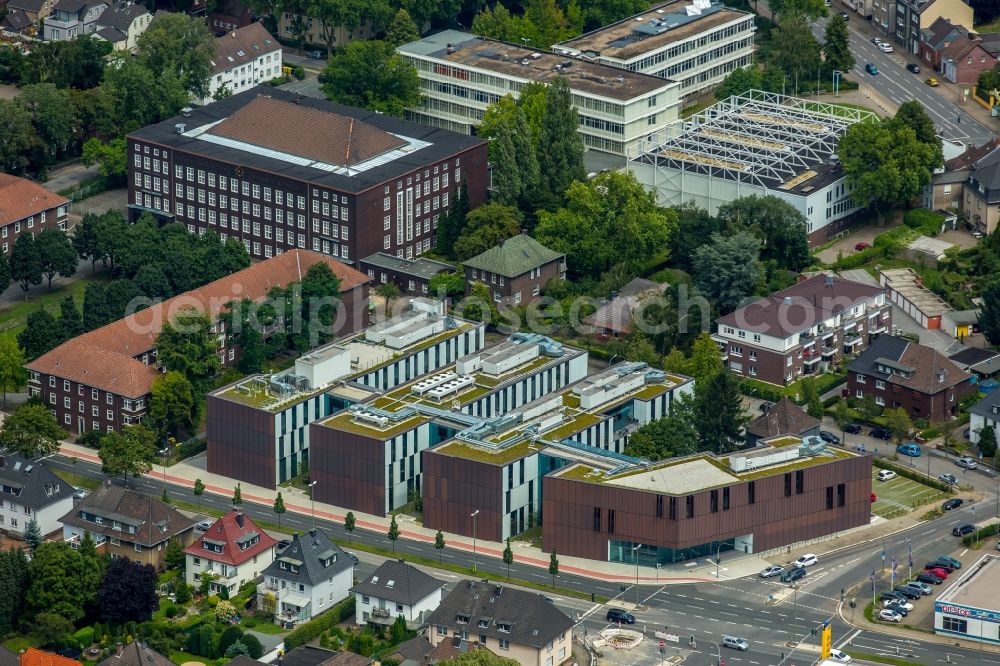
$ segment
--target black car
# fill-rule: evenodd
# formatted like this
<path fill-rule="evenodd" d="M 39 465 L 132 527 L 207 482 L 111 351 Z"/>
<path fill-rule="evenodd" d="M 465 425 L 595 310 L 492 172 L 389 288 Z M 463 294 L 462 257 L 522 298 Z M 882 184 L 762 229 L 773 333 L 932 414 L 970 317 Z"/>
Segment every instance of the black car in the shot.
<path fill-rule="evenodd" d="M 902 605 L 902 602 L 897 603 L 892 603 L 884 607 L 895 612 L 904 617 L 908 615 L 910 611 L 909 611 Z"/>
<path fill-rule="evenodd" d="M 888 441 L 892 438 L 892 434 L 891 430 L 885 427 L 877 426 L 872 428 L 869 432 L 869 436 L 879 439 Z"/>
<path fill-rule="evenodd" d="M 352 552 L 344 551 L 347 556 L 354 564 L 358 564 L 359 560 L 355 554 L 351 553 Z"/>
<path fill-rule="evenodd" d="M 894 601 L 898 602 L 901 601 L 905 601 L 905 596 L 898 592 L 894 591 L 888 591 L 882 593 L 880 597 L 880 601 Z"/>
<path fill-rule="evenodd" d="M 945 571 L 949 574 L 955 572 L 955 567 L 950 563 L 946 561 L 942 560 L 936 560 L 929 562 L 925 565 L 925 569 L 929 570 L 937 568 Z"/>
<path fill-rule="evenodd" d="M 842 12 L 841 11 L 840 16 L 844 21 L 849 21 L 849 14 L 846 12 Z"/>
<path fill-rule="evenodd" d="M 841 440 L 834 434 L 828 431 L 820 431 L 819 436 L 823 441 L 829 444 L 839 445 Z"/>
<path fill-rule="evenodd" d="M 911 63 L 906 65 L 906 69 L 912 73 L 917 74 L 919 74 L 921 70 L 919 66 Z"/>
<path fill-rule="evenodd" d="M 863 431 L 861 425 L 854 423 L 850 423 L 843 427 L 844 432 L 850 434 L 859 434 Z"/>
<path fill-rule="evenodd" d="M 806 576 L 806 569 L 803 567 L 792 567 L 784 572 L 781 576 L 780 580 L 783 582 L 788 583 L 796 581 Z"/>
<path fill-rule="evenodd" d="M 625 624 L 635 624 L 635 616 L 621 609 L 612 608 L 608 610 L 606 617 L 608 622 L 615 622 Z"/>
<path fill-rule="evenodd" d="M 917 575 L 916 580 L 923 583 L 936 585 L 940 585 L 943 581 L 940 577 L 934 575 L 927 572 L 923 572 Z"/>
<path fill-rule="evenodd" d="M 954 527 L 951 535 L 961 537 L 975 532 L 975 526 L 970 524 L 965 524 Z"/>
<path fill-rule="evenodd" d="M 945 501 L 942 505 L 942 510 L 947 511 L 958 508 L 962 506 L 964 502 L 964 500 L 960 498 L 952 498 Z"/>
<path fill-rule="evenodd" d="M 896 587 L 893 591 L 904 596 L 905 597 L 912 600 L 920 599 L 922 595 L 917 589 L 912 588 L 902 585 Z"/>

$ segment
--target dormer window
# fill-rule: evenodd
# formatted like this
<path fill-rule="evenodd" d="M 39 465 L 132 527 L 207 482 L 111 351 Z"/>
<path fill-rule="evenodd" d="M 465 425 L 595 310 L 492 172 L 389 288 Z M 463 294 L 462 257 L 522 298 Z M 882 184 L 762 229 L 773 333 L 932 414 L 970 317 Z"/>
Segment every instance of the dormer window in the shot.
<path fill-rule="evenodd" d="M 468 624 L 470 620 L 470 617 L 465 615 L 457 615 L 456 620 L 457 624 Z"/>
<path fill-rule="evenodd" d="M 121 523 L 117 521 L 113 521 L 112 526 L 113 530 L 121 531 L 122 529 Z"/>
<path fill-rule="evenodd" d="M 497 630 L 502 633 L 510 633 L 512 625 L 509 623 L 503 623 L 497 622 Z"/>
<path fill-rule="evenodd" d="M 489 627 L 490 621 L 489 619 L 481 619 L 478 624 L 479 628 L 483 629 L 487 629 Z"/>
<path fill-rule="evenodd" d="M 285 562 L 283 561 L 279 561 L 279 568 L 283 570 L 287 570 L 287 566 Z"/>

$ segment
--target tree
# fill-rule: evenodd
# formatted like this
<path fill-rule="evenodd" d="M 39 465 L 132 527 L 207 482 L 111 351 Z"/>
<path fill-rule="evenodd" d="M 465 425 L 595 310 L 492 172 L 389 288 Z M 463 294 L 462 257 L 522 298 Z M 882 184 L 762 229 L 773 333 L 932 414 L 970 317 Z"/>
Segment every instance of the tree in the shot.
<path fill-rule="evenodd" d="M 891 122 L 913 130 L 918 141 L 933 147 L 938 151 L 937 159 L 944 159 L 940 156 L 941 140 L 933 121 L 922 104 L 914 100 L 910 100 L 901 104 Z"/>
<path fill-rule="evenodd" d="M 539 141 L 537 145 L 537 155 L 542 186 L 552 195 L 561 195 L 574 180 L 581 181 L 585 176 L 583 161 L 584 148 L 582 139 L 578 131 L 579 117 L 572 100 L 569 84 L 564 77 L 558 76 L 545 87 L 545 114 L 542 119 Z"/>
<path fill-rule="evenodd" d="M 690 357 L 685 364 L 685 373 L 699 381 L 704 380 L 723 370 L 723 366 L 718 346 L 708 332 L 703 332 L 697 337 L 692 345 Z"/>
<path fill-rule="evenodd" d="M 761 244 L 750 232 L 740 231 L 726 236 L 716 233 L 712 234 L 709 243 L 700 247 L 695 251 L 693 264 L 696 287 L 723 313 L 731 312 L 738 307 L 743 298 L 751 294 L 760 276 L 760 269 L 757 262 Z"/>
<path fill-rule="evenodd" d="M 453 200 L 449 210 L 440 217 L 437 232 L 436 245 L 439 253 L 450 257 L 454 255 L 454 246 L 465 223 L 469 208 L 467 188 L 464 182 Z"/>
<path fill-rule="evenodd" d="M 100 259 L 108 261 L 111 268 L 115 269 L 124 244 L 128 226 L 122 214 L 116 210 L 110 210 L 101 215 L 95 224 L 94 231 L 96 252 Z"/>
<path fill-rule="evenodd" d="M 0 388 L 3 392 L 3 409 L 7 409 L 6 397 L 8 391 L 15 391 L 25 384 L 27 377 L 27 373 L 23 366 L 25 362 L 25 355 L 18 343 L 10 335 L 2 335 L 0 339 Z"/>
<path fill-rule="evenodd" d="M 850 48 L 848 35 L 847 22 L 839 20 L 829 20 L 825 29 L 823 50 L 827 65 L 832 69 L 847 73 L 853 69 L 855 60 Z"/>
<path fill-rule="evenodd" d="M 27 301 L 27 293 L 31 286 L 41 284 L 43 276 L 43 268 L 41 254 L 37 243 L 31 234 L 20 235 L 11 250 L 10 262 L 11 277 L 20 284 Z"/>
<path fill-rule="evenodd" d="M 29 161 L 29 154 L 38 141 L 37 136 L 31 122 L 31 114 L 11 100 L 0 100 L 0 127 L 4 128 L 3 139 L 0 143 L 0 168 L 3 172 L 15 174 L 23 172 Z"/>
<path fill-rule="evenodd" d="M 176 115 L 189 101 L 189 92 L 185 89 L 186 83 L 173 72 L 165 72 L 161 75 L 151 69 L 146 63 L 127 53 L 121 52 L 109 58 L 113 65 L 105 70 L 104 81 L 98 90 L 98 106 L 107 111 L 95 118 L 94 123 L 100 136 L 118 136 L 149 124 L 161 121 Z M 151 36 L 151 27 L 142 37 Z"/>
<path fill-rule="evenodd" d="M 454 245 L 454 253 L 459 260 L 465 260 L 481 253 L 520 233 L 520 216 L 518 210 L 513 207 L 490 202 L 470 211 L 466 217 L 466 223 Z"/>
<path fill-rule="evenodd" d="M 846 427 L 853 422 L 851 411 L 846 399 L 840 399 L 833 405 L 833 419 L 841 431 L 841 441 L 846 441 Z"/>
<path fill-rule="evenodd" d="M 804 15 L 796 13 L 783 18 L 779 26 L 772 30 L 774 49 L 772 53 L 772 61 L 784 70 L 794 82 L 794 88 L 797 93 L 800 79 L 815 74 L 820 62 L 820 46 L 812 35 L 810 23 Z"/>
<path fill-rule="evenodd" d="M 510 540 L 509 536 L 506 540 L 506 545 L 504 550 L 502 554 L 502 559 L 507 568 L 507 576 L 508 582 L 510 579 L 510 568 L 514 560 L 513 552 L 512 552 L 510 544 Z"/>
<path fill-rule="evenodd" d="M 274 501 L 273 508 L 274 513 L 278 516 L 278 528 L 280 532 L 280 527 L 281 517 L 287 510 L 285 506 L 281 492 L 279 491 Z"/>
<path fill-rule="evenodd" d="M 87 560 L 78 552 L 72 549 L 68 543 L 60 541 L 41 543 L 33 554 L 29 569 L 30 584 L 26 596 L 26 615 L 30 617 L 45 612 L 51 613 L 73 622 L 83 618 L 85 613 L 84 607 L 91 599 L 95 589 L 88 587 L 94 572 L 87 569 L 97 565 Z"/>
<path fill-rule="evenodd" d="M 394 514 L 391 519 L 390 525 L 387 533 L 387 537 L 391 543 L 392 547 L 392 551 L 394 555 L 395 543 L 398 539 L 400 535 L 400 531 Z"/>
<path fill-rule="evenodd" d="M 54 228 L 46 228 L 39 233 L 36 240 L 41 266 L 41 271 L 47 280 L 49 289 L 51 289 L 53 279 L 57 274 L 66 277 L 72 277 L 76 272 L 78 256 L 67 235 L 61 230 Z"/>
<path fill-rule="evenodd" d="M 489 323 L 498 321 L 499 316 L 489 288 L 485 283 L 478 281 L 471 284 L 469 296 L 462 301 L 460 310 L 463 318 Z"/>
<path fill-rule="evenodd" d="M 153 614 L 159 607 L 159 599 L 156 591 L 157 575 L 153 566 L 132 561 L 125 558 L 116 558 L 109 562 L 97 594 L 97 601 L 101 617 L 105 621 L 120 624 L 127 622 L 144 622 L 150 620 Z"/>
<path fill-rule="evenodd" d="M 15 102 L 29 113 L 38 140 L 33 151 L 33 162 L 36 169 L 43 170 L 53 163 L 59 153 L 67 150 L 73 131 L 73 111 L 69 101 L 68 91 L 58 89 L 52 83 L 41 83 L 23 87 L 20 94 L 15 98 Z"/>
<path fill-rule="evenodd" d="M 199 513 L 201 509 L 201 498 L 205 491 L 205 487 L 204 484 L 200 478 L 197 478 L 194 483 L 193 488 L 193 493 L 198 499 L 198 501 Z"/>
<path fill-rule="evenodd" d="M 579 275 L 594 276 L 623 261 L 632 266 L 653 255 L 664 257 L 677 227 L 677 218 L 674 212 L 657 206 L 655 195 L 639 183 L 631 173 L 607 172 L 587 182 L 574 182 L 565 190 L 566 206 L 554 212 L 539 211 L 535 237 L 546 247 L 566 254 L 570 269 Z"/>
<path fill-rule="evenodd" d="M 243 502 L 242 497 L 241 488 L 241 484 L 238 483 L 234 489 L 232 500 L 232 504 L 237 507 L 241 506 Z"/>
<path fill-rule="evenodd" d="M 979 326 L 988 342 L 995 346 L 1000 345 L 1000 278 L 990 280 L 983 288 L 981 293 L 982 303 L 980 310 L 977 316 Z"/>
<path fill-rule="evenodd" d="M 56 338 L 61 342 L 71 339 L 83 333 L 84 329 L 82 317 L 75 300 L 73 296 L 66 296 L 60 303 L 60 316 L 57 322 Z"/>
<path fill-rule="evenodd" d="M 723 81 L 714 92 L 715 99 L 720 101 L 728 99 L 732 96 L 741 95 L 751 90 L 760 89 L 761 79 L 762 79 L 761 70 L 756 66 L 752 65 L 747 67 L 735 69 L 727 75 Z"/>
<path fill-rule="evenodd" d="M 399 288 L 394 282 L 388 282 L 379 285 L 375 290 L 375 294 L 384 300 L 384 311 L 387 316 L 390 309 L 391 301 L 399 297 L 402 294 Z"/>
<path fill-rule="evenodd" d="M 164 563 L 168 569 L 179 569 L 184 567 L 185 563 L 185 559 L 184 548 L 179 539 L 173 537 L 168 541 L 164 556 Z"/>
<path fill-rule="evenodd" d="M 41 646 L 55 648 L 62 646 L 67 636 L 72 634 L 74 627 L 72 621 L 56 613 L 43 611 L 36 615 L 31 625 L 31 633 Z"/>
<path fill-rule="evenodd" d="M 26 555 L 19 549 L 0 551 L 0 632 L 4 635 L 16 629 L 18 622 L 24 611 L 25 595 L 29 585 L 29 565 Z"/>
<path fill-rule="evenodd" d="M 352 543 L 352 538 L 353 532 L 356 526 L 356 518 L 353 512 L 349 511 L 345 517 L 344 524 L 344 528 L 347 533 L 349 537 L 349 543 Z"/>
<path fill-rule="evenodd" d="M 307 12 L 310 19 L 318 19 L 322 39 L 326 44 L 328 53 L 332 53 L 334 49 L 336 30 L 342 26 L 349 35 L 366 23 L 370 23 L 379 32 L 391 16 L 392 10 L 386 0 L 307 0 L 308 4 Z"/>
<path fill-rule="evenodd" d="M 790 19 L 794 17 L 799 17 L 803 19 L 815 20 L 828 14 L 824 3 L 819 0 L 770 0 L 769 7 L 774 15 L 783 19 Z"/>
<path fill-rule="evenodd" d="M 439 273 L 430 278 L 428 283 L 429 289 L 432 295 L 437 297 L 446 296 L 452 297 L 464 294 L 465 284 L 464 270 L 459 264 L 454 272 L 445 272 Z"/>
<path fill-rule="evenodd" d="M 662 418 L 651 421 L 638 429 L 630 436 L 625 454 L 655 461 L 696 453 L 698 449 L 699 434 L 694 412 L 694 401 L 686 395 L 681 395 L 673 403 L 668 414 Z"/>
<path fill-rule="evenodd" d="M 160 13 L 152 20 L 144 33 L 136 40 L 137 62 L 149 70 L 157 81 L 177 80 L 186 92 L 195 97 L 205 98 L 209 91 L 209 80 L 212 70 L 212 61 L 215 56 L 215 40 L 206 23 L 198 17 L 175 13 Z"/>
<path fill-rule="evenodd" d="M 38 546 L 42 543 L 43 538 L 39 524 L 33 517 L 26 523 L 24 534 L 24 540 L 32 551 L 36 550 Z"/>
<path fill-rule="evenodd" d="M 886 422 L 886 427 L 892 432 L 894 440 L 897 445 L 908 437 L 913 428 L 912 422 L 906 410 L 900 407 L 885 410 L 883 416 Z"/>
<path fill-rule="evenodd" d="M 485 9 L 474 16 L 471 29 L 474 34 L 497 40 L 515 43 L 522 43 L 521 39 L 527 39 L 529 44 L 536 45 L 540 42 L 537 29 L 527 17 L 513 15 L 504 5 L 497 3 L 494 7 Z"/>
<path fill-rule="evenodd" d="M 156 459 L 156 434 L 144 424 L 124 426 L 121 432 L 115 431 L 107 433 L 102 440 L 99 455 L 102 461 L 102 471 L 110 476 L 123 475 L 126 486 L 130 473 L 134 478 L 149 473 Z"/>
<path fill-rule="evenodd" d="M 328 64 L 319 77 L 323 92 L 329 100 L 395 116 L 402 116 L 407 108 L 417 106 L 421 99 L 419 78 L 414 67 L 407 62 L 387 43 L 376 40 L 356 40 L 348 43 L 329 59 Z"/>
<path fill-rule="evenodd" d="M 20 407 L 4 419 L 3 423 L 0 427 L 0 447 L 14 451 L 29 459 L 50 455 L 58 450 L 60 441 L 68 435 L 58 424 L 47 406 L 29 403 Z"/>
<path fill-rule="evenodd" d="M 539 166 L 535 148 L 532 142 L 524 107 L 516 103 L 509 94 L 487 108 L 478 130 L 478 135 L 489 139 L 488 149 L 491 168 L 494 198 L 495 202 L 512 206 L 537 190 L 540 180 Z"/>
<path fill-rule="evenodd" d="M 773 195 L 761 197 L 753 195 L 735 199 L 719 208 L 718 219 L 731 231 L 747 230 L 761 241 L 761 259 L 766 260 L 776 260 L 780 266 L 793 271 L 799 271 L 809 264 L 811 260 L 808 247 L 806 219 L 800 212 L 785 201 Z"/>
<path fill-rule="evenodd" d="M 995 457 L 997 450 L 997 441 L 995 429 L 989 425 L 985 425 L 979 432 L 978 448 L 984 457 Z"/>
<path fill-rule="evenodd" d="M 822 420 L 824 412 L 819 392 L 814 379 L 810 377 L 804 377 L 801 381 L 800 386 L 801 394 L 806 406 L 806 412 L 813 417 Z"/>
<path fill-rule="evenodd" d="M 695 385 L 694 419 L 698 432 L 701 449 L 720 454 L 732 451 L 740 445 L 744 427 L 749 420 L 743 408 L 738 379 L 734 374 L 728 371 L 722 371 Z"/>
<path fill-rule="evenodd" d="M 211 323 L 208 317 L 200 313 L 188 311 L 177 315 L 172 323 L 166 322 L 156 341 L 159 362 L 169 371 L 179 372 L 190 382 L 198 400 L 202 400 L 220 367 L 220 362 L 216 352 L 216 336 L 211 333 Z"/>
<path fill-rule="evenodd" d="M 420 40 L 420 33 L 416 25 L 410 15 L 405 8 L 400 8 L 396 13 L 389 25 L 386 31 L 385 42 L 392 47 L 396 47 L 416 41 Z"/>
<path fill-rule="evenodd" d="M 439 562 L 440 564 L 443 551 L 446 545 L 445 539 L 443 534 L 440 528 L 435 535 L 435 539 L 434 548 L 438 551 L 439 557 Z"/>
<path fill-rule="evenodd" d="M 48 352 L 60 343 L 57 321 L 47 310 L 41 308 L 28 314 L 25 327 L 17 335 L 17 343 L 24 352 L 25 360 L 30 361 L 35 359 Z"/>
<path fill-rule="evenodd" d="M 95 137 L 87 140 L 82 147 L 81 161 L 87 166 L 98 165 L 100 174 L 107 180 L 110 185 L 120 185 L 124 184 L 128 168 L 126 152 L 126 141 L 122 138 L 116 138 L 106 143 Z"/>
<path fill-rule="evenodd" d="M 556 552 L 553 550 L 550 556 L 550 561 L 548 569 L 549 574 L 552 576 L 552 587 L 555 588 L 555 578 L 558 574 L 559 570 L 559 561 L 557 558 Z"/>
<path fill-rule="evenodd" d="M 933 170 L 940 165 L 940 148 L 919 142 L 913 129 L 891 121 L 857 123 L 849 127 L 838 146 L 838 152 L 853 198 L 858 205 L 873 205 L 881 223 L 884 212 L 891 207 L 910 200 L 919 194 L 930 180 Z"/>

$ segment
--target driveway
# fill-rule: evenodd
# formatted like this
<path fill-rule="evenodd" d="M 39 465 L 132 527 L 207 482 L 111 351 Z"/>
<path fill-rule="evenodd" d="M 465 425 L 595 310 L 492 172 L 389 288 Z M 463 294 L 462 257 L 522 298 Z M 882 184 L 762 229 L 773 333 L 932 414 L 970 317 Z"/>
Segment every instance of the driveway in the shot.
<path fill-rule="evenodd" d="M 876 223 L 869 224 L 849 231 L 847 235 L 837 240 L 829 247 L 819 252 L 816 256 L 825 263 L 831 263 L 836 261 L 839 255 L 846 257 L 855 253 L 855 245 L 862 242 L 873 244 L 875 237 L 902 223 L 902 215 L 897 215 L 887 221 L 884 226 L 880 226 Z"/>

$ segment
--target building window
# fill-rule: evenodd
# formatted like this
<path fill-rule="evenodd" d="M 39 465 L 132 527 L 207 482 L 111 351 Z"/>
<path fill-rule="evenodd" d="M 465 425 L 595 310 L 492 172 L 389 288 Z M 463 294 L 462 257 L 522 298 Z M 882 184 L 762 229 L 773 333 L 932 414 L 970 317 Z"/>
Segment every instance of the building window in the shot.
<path fill-rule="evenodd" d="M 842 483 L 837 485 L 837 506 L 841 507 L 845 506 L 846 502 L 846 485 Z"/>
<path fill-rule="evenodd" d="M 830 510 L 834 508 L 833 491 L 833 487 L 829 485 L 826 489 L 826 509 Z"/>
<path fill-rule="evenodd" d="M 717 488 L 710 491 L 710 512 L 715 513 L 719 511 L 719 497 Z"/>
<path fill-rule="evenodd" d="M 796 494 L 798 495 L 803 494 L 804 490 L 804 470 L 797 470 L 795 473 L 795 480 Z"/>
<path fill-rule="evenodd" d="M 967 633 L 968 629 L 967 620 L 946 616 L 943 619 L 943 623 L 942 628 L 946 631 L 958 633 Z"/>
<path fill-rule="evenodd" d="M 686 509 L 686 518 L 690 519 L 694 517 L 694 497 L 690 495 L 685 497 Z"/>
<path fill-rule="evenodd" d="M 677 497 L 670 497 L 668 503 L 668 516 L 670 520 L 677 520 Z"/>
<path fill-rule="evenodd" d="M 791 481 L 792 477 L 791 473 L 785 473 L 783 478 L 784 482 L 784 497 L 790 497 L 792 493 L 792 485 Z"/>

